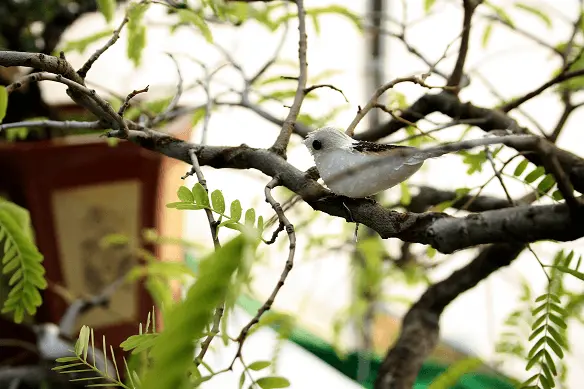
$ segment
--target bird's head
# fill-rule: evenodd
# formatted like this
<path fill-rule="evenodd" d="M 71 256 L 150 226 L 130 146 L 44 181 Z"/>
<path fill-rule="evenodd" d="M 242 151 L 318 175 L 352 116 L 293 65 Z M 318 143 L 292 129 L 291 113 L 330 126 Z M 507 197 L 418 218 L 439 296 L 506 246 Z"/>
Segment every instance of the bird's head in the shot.
<path fill-rule="evenodd" d="M 310 153 L 314 156 L 331 151 L 341 149 L 348 149 L 355 141 L 339 129 L 332 127 L 323 127 L 309 133 L 303 143 L 308 149 Z"/>

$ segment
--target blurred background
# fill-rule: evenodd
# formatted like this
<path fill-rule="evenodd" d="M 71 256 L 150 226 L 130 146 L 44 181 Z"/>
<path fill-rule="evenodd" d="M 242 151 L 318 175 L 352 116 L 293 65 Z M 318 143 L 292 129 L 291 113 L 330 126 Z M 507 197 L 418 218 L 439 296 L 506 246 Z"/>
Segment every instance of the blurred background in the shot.
<path fill-rule="evenodd" d="M 175 201 L 179 185 L 194 186 L 196 178 L 180 179 L 190 169 L 189 165 L 118 145 L 103 164 L 88 173 L 91 157 L 101 155 L 89 140 L 64 138 L 30 158 L 25 150 L 0 149 L 0 163 L 12 167 L 17 159 L 30 165 L 17 168 L 30 175 L 17 191 L 6 169 L 0 172 L 3 193 L 18 203 L 52 208 L 51 217 L 33 216 L 40 227 L 53 232 L 36 231 L 39 246 L 46 257 L 47 277 L 59 286 L 52 287 L 40 312 L 43 321 L 58 322 L 67 305 L 64 295 L 94 295 L 132 266 L 129 249 L 103 248 L 98 242 L 107 234 L 118 233 L 138 237 L 144 227 L 155 227 L 159 235 L 183 238 L 193 242 L 192 248 L 173 244 L 156 244 L 156 255 L 160 260 L 194 263 L 213 248 L 205 213 L 165 208 L 166 203 Z M 353 256 L 353 224 L 315 211 L 300 203 L 288 214 L 299 235 L 295 266 L 275 301 L 272 310 L 292 319 L 288 331 L 264 327 L 251 337 L 244 348 L 248 360 L 267 360 L 279 349 L 278 374 L 289 378 L 293 388 L 371 386 L 380 360 L 399 332 L 400 319 L 432 281 L 440 281 L 475 257 L 479 248 L 443 255 L 416 244 L 406 246 L 396 238 L 383 241 L 388 258 L 381 294 L 371 304 L 371 315 L 365 322 L 356 315 L 364 301 L 356 289 L 358 273 Z M 107 97 L 124 96 L 149 84 L 149 91 L 136 98 L 146 104 L 173 97 L 178 84 L 177 64 L 185 87 L 179 102 L 185 113 L 168 120 L 166 131 L 199 144 L 270 147 L 280 127 L 269 118 L 285 119 L 291 98 L 283 92 L 295 89 L 295 81 L 269 81 L 280 76 L 297 76 L 297 21 L 271 31 L 259 22 L 249 21 L 239 27 L 213 25 L 213 43 L 209 43 L 197 29 L 168 30 L 174 19 L 164 7 L 150 7 L 145 16 L 147 40 L 139 65 L 128 59 L 126 33 L 96 61 L 87 77 L 87 84 Z M 323 0 L 306 2 L 306 8 L 340 6 L 362 17 L 363 33 L 349 17 L 333 12 L 320 15 L 318 28 L 308 22 L 308 66 L 311 83 L 328 83 L 342 90 L 348 101 L 335 90 L 321 88 L 305 101 L 300 112 L 318 124 L 345 128 L 379 85 L 398 77 L 424 74 L 430 67 L 416 53 L 434 63 L 440 61 L 426 83 L 439 86 L 455 64 L 462 24 L 461 1 Z M 488 108 L 526 93 L 549 79 L 562 65 L 552 51 L 572 34 L 573 22 L 582 13 L 579 0 L 517 2 L 501 0 L 480 7 L 473 23 L 466 72 L 472 83 L 461 91 L 461 99 Z M 457 388 L 512 388 L 506 376 L 521 380 L 528 377 L 523 360 L 503 351 L 510 315 L 543 292 L 547 281 L 532 252 L 526 251 L 508 267 L 503 268 L 450 304 L 441 318 L 441 342 L 419 376 L 418 387 L 426 387 L 433 378 L 451 364 L 475 355 L 483 361 L 482 367 L 459 382 Z M 141 288 L 124 287 L 115 292 L 108 307 L 101 307 L 77 317 L 77 330 L 83 323 L 101 329 L 116 346 L 144 320 L 152 305 Z M 238 308 L 229 319 L 229 329 L 235 333 L 249 320 L 274 289 L 286 260 L 286 241 L 281 239 L 262 250 L 262 259 L 254 265 L 252 289 L 238 300 Z M 412 197 L 426 184 L 444 190 L 481 187 L 492 175 L 490 168 L 468 174 L 469 165 L 457 154 L 430 161 L 406 183 Z M 244 208 L 253 208 L 267 220 L 273 213 L 264 200 L 263 189 L 269 179 L 259 172 L 202 167 L 210 190 L 221 189 L 227 201 L 239 199 Z M 64 32 L 54 50 L 66 48 L 66 59 L 78 69 L 110 36 L 82 45 L 80 40 L 116 28 L 125 13 L 121 6 L 110 24 L 97 11 L 81 15 Z M 549 90 L 511 114 L 522 125 L 532 128 L 534 121 L 547 131 L 554 127 L 563 111 L 560 92 Z M 580 320 L 571 319 L 569 327 L 570 353 L 564 357 L 568 372 L 565 388 L 576 388 L 584 378 L 584 329 Z M 238 91 L 246 86 L 243 77 L 255 74 L 278 52 L 278 60 L 264 75 L 258 96 L 261 113 L 241 103 Z M 583 113 L 576 110 L 568 119 L 557 145 L 580 155 L 584 137 L 579 128 Z M 62 84 L 40 83 L 43 101 L 60 109 L 59 115 L 76 115 Z M 398 108 L 410 104 L 427 91 L 419 85 L 400 84 L 384 97 L 387 105 Z M 483 137 L 483 132 L 461 124 L 433 135 L 441 142 Z M 302 171 L 314 164 L 299 138 L 293 136 L 287 160 Z M 219 369 L 231 360 L 235 347 L 213 347 L 208 363 Z M 204 388 L 236 387 L 240 371 L 235 370 L 203 384 Z M 543 261 L 551 261 L 559 248 L 554 242 L 538 242 L 531 247 Z M 386 112 L 371 112 L 356 133 L 389 119 Z M 417 125 L 427 131 L 449 121 L 444 115 L 433 114 Z M 201 122 L 208 95 L 221 97 L 206 126 Z M 398 204 L 405 190 L 402 185 L 383 194 L 383 204 Z M 511 197 L 519 197 L 529 190 L 523 182 L 508 180 Z M 482 194 L 503 197 L 499 183 L 495 179 L 482 188 Z M 414 266 L 399 267 L 398 261 L 406 252 L 417 260 Z M 562 243 L 561 249 L 583 252 L 582 241 Z M 14 330 L 3 321 L 0 338 L 9 339 Z M 275 192 L 280 203 L 291 197 L 291 192 L 281 188 Z M 408 135 L 400 131 L 380 142 L 397 142 Z M 62 150 L 73 143 L 81 147 L 65 158 Z M 376 357 L 361 352 L 367 340 Z M 581 294 L 581 286 L 575 281 L 567 286 Z M 28 195 L 40 188 L 52 195 Z M 207 75 L 227 63 L 205 84 Z M 503 159 L 513 154 L 505 149 L 498 156 Z M 578 31 L 578 44 L 582 45 L 584 34 Z M 466 212 L 447 209 L 460 217 Z M 380 34 L 370 31 L 376 25 Z"/>

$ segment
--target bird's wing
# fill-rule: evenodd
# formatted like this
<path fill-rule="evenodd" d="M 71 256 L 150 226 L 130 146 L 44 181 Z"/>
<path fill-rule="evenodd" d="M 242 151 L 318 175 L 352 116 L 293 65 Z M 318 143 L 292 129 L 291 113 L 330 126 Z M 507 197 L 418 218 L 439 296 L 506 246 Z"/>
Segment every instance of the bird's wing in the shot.
<path fill-rule="evenodd" d="M 379 155 L 389 155 L 394 153 L 398 150 L 415 150 L 415 147 L 406 146 L 391 144 L 382 144 L 373 142 L 365 141 L 359 141 L 351 144 L 351 151 Z"/>

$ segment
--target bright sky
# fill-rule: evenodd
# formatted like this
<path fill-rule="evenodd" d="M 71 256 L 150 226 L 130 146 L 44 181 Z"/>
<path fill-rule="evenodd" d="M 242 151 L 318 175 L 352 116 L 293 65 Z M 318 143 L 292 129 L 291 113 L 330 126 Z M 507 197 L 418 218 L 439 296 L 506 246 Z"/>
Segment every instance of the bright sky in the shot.
<path fill-rule="evenodd" d="M 535 295 L 543 291 L 544 279 L 541 269 L 531 254 L 526 252 L 508 268 L 501 270 L 459 298 L 446 309 L 441 321 L 443 338 L 462 349 L 491 361 L 494 355 L 494 344 L 503 329 L 502 322 L 508 313 L 517 306 L 520 289 L 518 281 L 522 276 L 533 286 Z M 185 54 L 177 55 L 187 84 L 196 80 L 201 73 L 186 56 L 198 58 L 211 66 L 221 62 L 221 57 L 195 34 L 180 31 L 170 38 L 163 28 L 152 27 L 149 32 L 144 64 L 137 70 L 125 59 L 125 43 L 122 39 L 99 60 L 90 73 L 89 79 L 123 95 L 150 84 L 152 93 L 172 91 L 176 82 L 175 70 L 165 51 Z M 295 267 L 275 303 L 276 309 L 299 313 L 304 325 L 321 336 L 330 338 L 333 318 L 349 303 L 352 294 L 348 260 L 337 253 L 310 258 L 303 255 L 304 238 L 299 234 L 299 246 Z M 321 90 L 319 102 L 306 101 L 301 111 L 309 113 L 325 112 L 344 103 L 347 108 L 331 125 L 345 127 L 351 122 L 358 105 L 366 104 L 367 98 L 364 91 L 363 39 L 344 18 L 327 17 L 322 20 L 322 33 L 316 37 L 310 22 L 308 48 L 309 74 L 313 76 L 327 69 L 338 69 L 343 71 L 327 80 L 344 91 L 350 102 L 346 104 L 337 92 Z M 498 92 L 507 96 L 519 95 L 546 81 L 559 64 L 544 49 L 517 35 L 510 34 L 502 27 L 494 29 L 487 49 L 482 49 L 480 42 L 484 24 L 480 17 L 474 25 L 466 68 L 477 70 L 494 85 Z M 279 129 L 245 109 L 226 108 L 213 115 L 210 122 L 208 143 L 220 145 L 237 145 L 244 143 L 256 147 L 270 146 Z M 457 2 L 438 1 L 432 16 L 408 31 L 408 40 L 431 59 L 438 60 L 447 46 L 461 31 L 461 13 Z M 271 56 L 278 43 L 279 35 L 270 36 L 262 27 L 249 25 L 234 32 L 222 29 L 214 31 L 215 39 L 251 74 Z M 203 168 L 210 189 L 222 188 L 228 200 L 239 199 L 247 207 L 253 206 L 263 215 L 272 215 L 263 200 L 263 188 L 268 179 L 258 172 L 227 171 Z M 491 173 L 489 169 L 469 177 L 459 157 L 447 156 L 429 162 L 409 182 L 419 184 L 429 184 L 446 189 L 481 185 Z M 278 280 L 286 255 L 281 246 L 269 248 L 266 263 L 257 267 L 255 284 L 260 298 L 267 297 Z M 391 40 L 387 48 L 388 79 L 426 72 L 427 67 L 409 55 L 400 42 Z M 555 124 L 561 108 L 555 95 L 551 92 L 522 106 L 548 130 Z M 554 43 L 569 36 L 569 28 L 558 21 L 551 30 L 534 18 L 510 11 L 515 21 L 547 42 Z M 578 125 L 584 120 L 584 112 L 579 111 L 572 116 L 558 142 L 560 147 L 581 154 L 584 136 Z M 478 105 L 489 106 L 498 102 L 476 77 L 460 96 Z M 468 262 L 476 254 L 476 250 L 467 250 L 456 254 L 430 276 L 439 281 Z M 577 12 L 577 1 L 561 0 L 555 2 L 533 1 L 534 5 L 542 7 L 555 21 L 558 12 L 572 19 Z M 352 234 L 352 225 L 346 228 L 341 220 L 324 217 L 318 219 L 310 230 L 332 234 Z M 66 36 L 72 39 L 104 28 L 102 18 L 91 16 L 79 21 Z M 573 387 L 584 379 L 584 368 L 575 361 L 584 359 L 584 350 L 575 346 L 567 360 L 572 370 L 568 386 Z M 189 217 L 185 233 L 188 237 L 209 236 L 204 214 L 193 212 Z M 313 166 L 309 154 L 295 139 L 288 161 L 301 169 Z M 424 289 L 409 289 L 396 285 L 387 285 L 387 293 L 416 299 Z M 532 245 L 542 259 L 550 259 L 559 247 L 548 242 Z M 423 16 L 422 1 L 408 2 L 408 20 L 417 20 Z M 578 345 L 584 341 L 584 329 L 576 323 L 570 323 L 571 344 Z M 297 54 L 297 36 L 291 33 L 284 47 L 285 57 L 294 58 Z M 398 89 L 407 95 L 410 102 L 425 91 L 420 86 L 400 85 Z M 225 71 L 220 82 L 240 86 L 240 77 L 234 71 Z M 348 0 L 320 1 L 318 5 L 337 3 L 362 13 L 354 5 L 366 3 Z M 507 363 L 503 367 L 505 371 L 525 377 L 524 365 Z M 454 43 L 449 57 L 438 67 L 446 72 L 452 68 L 457 47 Z M 185 94 L 184 103 L 202 104 L 205 98 L 201 93 Z M 284 118 L 288 110 L 275 103 L 267 107 L 274 116 Z M 44 84 L 47 92 L 66 98 L 61 86 Z M 483 193 L 503 196 L 500 187 L 494 181 Z M 584 254 L 581 240 L 561 246 Z M 512 195 L 524 193 L 523 185 L 512 182 L 508 184 Z M 69 54 L 68 59 L 79 66 L 90 52 L 81 55 Z M 401 2 L 391 0 L 393 15 L 402 16 Z M 453 140 L 460 134 L 459 130 L 442 133 L 444 141 Z M 148 16 L 154 25 L 162 19 L 155 10 Z M 389 306 L 397 315 L 405 311 L 399 306 Z M 193 141 L 200 141 L 201 134 L 198 128 L 193 134 Z M 397 242 L 388 241 L 388 248 L 398 250 Z M 521 124 L 530 125 L 528 121 L 514 114 Z M 470 136 L 479 137 L 484 133 L 475 130 Z M 311 387 L 299 380 L 296 387 Z M 389 196 L 400 196 L 397 187 Z M 441 79 L 429 79 L 428 83 L 440 83 Z M 294 214 L 292 222 L 303 220 Z M 354 344 L 349 335 L 346 346 Z M 303 369 L 315 366 L 309 362 Z M 183 182 L 176 177 L 176 186 Z"/>

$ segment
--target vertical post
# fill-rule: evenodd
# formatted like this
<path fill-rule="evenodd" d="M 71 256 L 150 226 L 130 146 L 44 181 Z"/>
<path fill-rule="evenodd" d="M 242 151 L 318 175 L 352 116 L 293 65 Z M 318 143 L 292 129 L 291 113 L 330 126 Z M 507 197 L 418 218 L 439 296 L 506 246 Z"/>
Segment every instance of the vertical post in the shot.
<path fill-rule="evenodd" d="M 365 96 L 372 96 L 377 88 L 386 82 L 385 78 L 385 41 L 381 32 L 384 16 L 389 0 L 367 0 L 366 26 L 366 48 L 365 57 L 366 84 Z M 362 383 L 366 382 L 370 374 L 370 358 L 373 350 L 373 341 L 372 337 L 375 306 L 377 302 L 377 296 L 366 294 L 355 298 L 366 298 L 368 305 L 366 311 L 358 327 L 361 351 L 357 371 L 357 382 Z M 379 109 L 374 109 L 368 113 L 368 127 L 378 126 L 381 122 Z M 356 266 L 367 266 L 359 252 L 355 252 L 353 258 Z M 371 237 L 375 232 L 363 225 L 361 230 L 364 237 Z M 358 285 L 358 280 L 354 280 L 354 285 Z M 364 292 L 357 289 L 358 293 Z"/>

